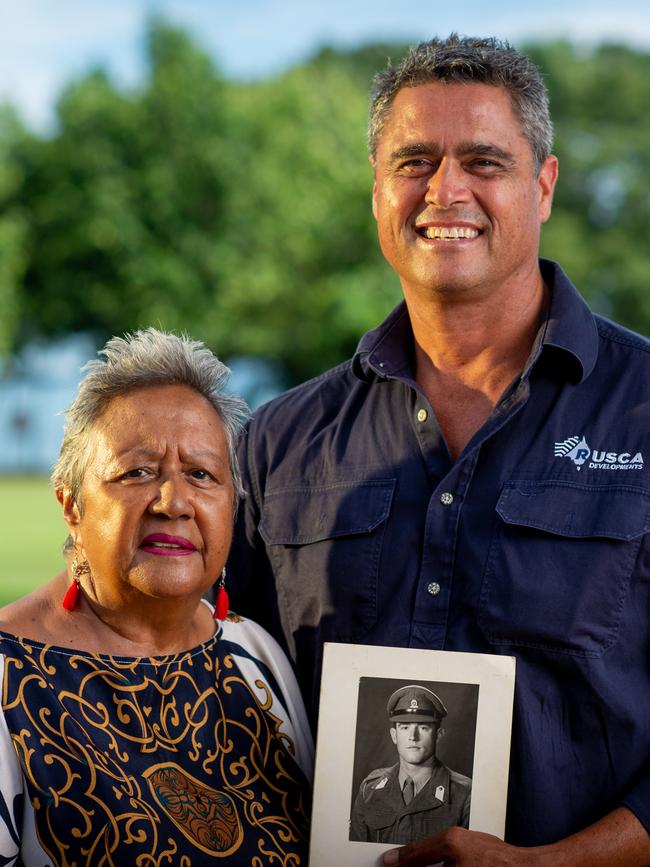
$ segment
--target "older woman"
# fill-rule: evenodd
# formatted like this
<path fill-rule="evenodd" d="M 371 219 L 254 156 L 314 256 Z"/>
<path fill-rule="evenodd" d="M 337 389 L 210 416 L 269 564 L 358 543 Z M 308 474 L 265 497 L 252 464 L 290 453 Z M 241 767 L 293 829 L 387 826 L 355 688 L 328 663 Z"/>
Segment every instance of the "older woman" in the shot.
<path fill-rule="evenodd" d="M 0 864 L 5 865 L 205 865 L 227 858 L 237 865 L 305 865 L 309 783 L 313 750 L 303 708 L 290 666 L 274 641 L 257 625 L 228 613 L 223 587 L 219 591 L 216 613 L 201 597 L 223 573 L 240 483 L 234 448 L 245 405 L 222 392 L 228 370 L 201 344 L 150 329 L 128 338 L 108 341 L 101 360 L 92 362 L 67 415 L 66 432 L 52 479 L 68 528 L 68 573 L 0 611 Z"/>

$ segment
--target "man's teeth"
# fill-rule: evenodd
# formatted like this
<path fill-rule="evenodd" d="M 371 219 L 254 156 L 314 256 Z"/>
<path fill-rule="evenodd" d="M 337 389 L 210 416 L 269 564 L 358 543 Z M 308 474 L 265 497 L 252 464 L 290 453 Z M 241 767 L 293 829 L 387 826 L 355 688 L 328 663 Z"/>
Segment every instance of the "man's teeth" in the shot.
<path fill-rule="evenodd" d="M 422 233 L 426 238 L 433 239 L 471 239 L 477 237 L 479 233 L 477 229 L 466 227 L 451 227 L 433 226 L 422 229 Z"/>

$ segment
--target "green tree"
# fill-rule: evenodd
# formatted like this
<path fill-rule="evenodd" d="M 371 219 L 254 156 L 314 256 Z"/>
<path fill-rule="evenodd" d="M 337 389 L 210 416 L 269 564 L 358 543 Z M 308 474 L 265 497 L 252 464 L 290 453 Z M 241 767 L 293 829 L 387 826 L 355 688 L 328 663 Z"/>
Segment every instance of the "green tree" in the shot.
<path fill-rule="evenodd" d="M 269 83 L 232 87 L 229 92 L 231 147 L 228 157 L 230 182 L 226 197 L 228 221 L 218 241 L 219 259 L 223 267 L 218 297 L 206 314 L 206 327 L 229 352 L 259 352 L 280 361 L 293 382 L 337 362 L 352 350 L 363 330 L 383 316 L 399 298 L 398 284 L 377 251 L 374 224 L 369 211 L 372 174 L 364 143 L 366 96 L 351 74 L 334 62 L 304 65 Z"/>
<path fill-rule="evenodd" d="M 55 334 L 76 330 L 93 330 L 101 337 L 154 322 L 169 327 L 190 327 L 210 299 L 210 289 L 216 277 L 213 252 L 214 238 L 221 232 L 223 181 L 220 156 L 222 148 L 221 83 L 209 60 L 182 33 L 155 22 L 149 33 L 150 78 L 143 93 L 127 96 L 119 93 L 100 70 L 69 86 L 57 106 L 60 130 L 52 139 L 34 142 L 23 195 L 30 205 L 32 247 L 25 281 L 24 330 Z"/>
<path fill-rule="evenodd" d="M 365 148 L 367 97 L 373 71 L 402 56 L 405 46 L 367 46 L 353 52 L 323 49 L 311 60 L 265 82 L 225 81 L 208 56 L 183 32 L 154 19 L 149 26 L 147 44 L 148 75 L 138 92 L 121 92 L 100 69 L 68 85 L 58 104 L 58 130 L 48 138 L 28 134 L 9 111 L 0 116 L 0 300 L 3 307 L 0 350 L 31 336 L 92 330 L 98 339 L 151 324 L 200 336 L 222 356 L 260 354 L 280 363 L 290 384 L 316 373 L 348 356 L 363 331 L 377 323 L 400 298 L 399 283 L 380 255 L 370 208 L 372 174 Z M 561 170 L 553 216 L 543 231 L 543 253 L 559 260 L 595 308 L 641 331 L 650 331 L 650 204 L 646 180 L 650 173 L 650 119 L 643 110 L 650 97 L 650 54 L 608 44 L 584 53 L 565 41 L 527 47 L 549 84 Z"/>
<path fill-rule="evenodd" d="M 647 179 L 650 175 L 650 118 L 643 108 L 650 103 L 650 55 L 623 46 L 602 45 L 586 55 L 566 42 L 530 47 L 529 52 L 546 73 L 556 134 L 556 150 L 560 159 L 560 176 L 552 218 L 544 229 L 543 252 L 561 261 L 582 292 L 597 310 L 637 330 L 650 332 L 650 208 Z"/>
<path fill-rule="evenodd" d="M 21 316 L 22 288 L 23 275 L 27 264 L 26 248 L 27 220 L 19 200 L 19 195 L 23 180 L 23 171 L 17 155 L 28 134 L 21 125 L 16 114 L 9 106 L 0 107 L 0 311 L 0 357 L 7 354 L 13 347 Z"/>

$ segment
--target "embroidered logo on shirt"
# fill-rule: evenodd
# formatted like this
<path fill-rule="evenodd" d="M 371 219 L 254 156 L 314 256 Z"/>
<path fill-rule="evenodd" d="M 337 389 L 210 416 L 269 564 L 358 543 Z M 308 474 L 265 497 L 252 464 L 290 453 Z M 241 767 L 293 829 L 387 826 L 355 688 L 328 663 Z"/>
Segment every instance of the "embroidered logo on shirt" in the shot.
<path fill-rule="evenodd" d="M 631 453 L 591 449 L 584 436 L 572 436 L 563 441 L 555 442 L 555 457 L 561 457 L 571 459 L 579 472 L 585 462 L 588 462 L 588 468 L 604 470 L 642 470 L 644 464 L 641 452 Z"/>

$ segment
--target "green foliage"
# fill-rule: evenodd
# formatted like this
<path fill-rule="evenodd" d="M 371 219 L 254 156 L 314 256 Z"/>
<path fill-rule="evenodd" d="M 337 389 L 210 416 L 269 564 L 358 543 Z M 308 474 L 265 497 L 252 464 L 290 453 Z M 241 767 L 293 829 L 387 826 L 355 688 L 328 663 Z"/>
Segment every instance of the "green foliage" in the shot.
<path fill-rule="evenodd" d="M 373 222 L 368 213 L 372 174 L 364 146 L 365 96 L 361 90 L 350 88 L 350 77 L 333 64 L 295 68 L 279 81 L 231 89 L 230 118 L 239 145 L 229 153 L 229 186 L 226 197 L 228 219 L 223 234 L 217 239 L 218 257 L 222 267 L 218 301 L 207 310 L 205 324 L 217 344 L 227 352 L 255 351 L 280 361 L 294 380 L 334 364 L 353 349 L 362 329 L 389 309 L 398 297 L 395 281 L 385 270 L 376 248 Z M 363 323 L 348 316 L 356 301 L 361 303 Z"/>
<path fill-rule="evenodd" d="M 59 103 L 60 131 L 53 139 L 33 142 L 34 155 L 22 195 L 31 202 L 33 251 L 25 279 L 26 313 L 24 328 L 46 333 L 92 330 L 102 337 L 152 323 L 191 329 L 212 299 L 216 277 L 214 243 L 222 228 L 224 178 L 222 168 L 223 116 L 221 86 L 209 62 L 182 34 L 154 24 L 149 42 L 151 68 L 148 86 L 143 94 L 128 98 L 115 90 L 102 72 L 96 72 L 69 87 Z"/>
<path fill-rule="evenodd" d="M 149 324 L 185 330 L 205 340 L 223 356 L 261 354 L 281 364 L 290 383 L 315 373 L 349 355 L 363 331 L 377 323 L 400 298 L 398 282 L 379 254 L 370 208 L 371 172 L 365 149 L 367 98 L 373 72 L 403 54 L 405 46 L 369 46 L 347 53 L 324 48 L 310 61 L 266 82 L 245 83 L 224 80 L 209 58 L 182 32 L 154 20 L 148 30 L 148 74 L 140 92 L 123 93 L 99 69 L 70 84 L 58 104 L 58 130 L 50 138 L 30 135 L 7 110 L 0 119 L 0 352 L 30 336 L 92 330 L 99 339 Z M 587 54 L 560 42 L 526 48 L 545 72 L 550 89 L 561 174 L 553 217 L 544 229 L 543 253 L 559 260 L 596 308 L 640 330 L 650 330 L 650 229 L 647 181 L 650 171 L 650 118 L 642 111 L 650 96 L 650 56 L 619 46 L 603 46 Z"/>
<path fill-rule="evenodd" d="M 650 332 L 650 204 L 647 179 L 650 175 L 650 119 L 644 109 L 650 102 L 650 55 L 615 45 L 603 45 L 594 52 L 582 54 L 566 42 L 532 48 L 529 52 L 546 73 L 556 134 L 556 148 L 560 161 L 560 179 L 557 189 L 553 216 L 544 230 L 543 252 L 562 262 L 573 279 L 595 309 L 637 330 Z"/>
<path fill-rule="evenodd" d="M 18 199 L 23 177 L 22 168 L 17 158 L 15 143 L 23 138 L 24 133 L 16 115 L 9 107 L 1 107 L 0 112 L 0 200 L 5 206 L 0 209 L 0 311 L 0 356 L 7 354 L 13 347 L 21 313 L 20 307 L 21 303 L 20 289 L 26 265 L 26 253 L 27 221 Z"/>

